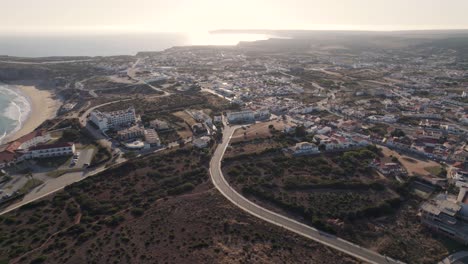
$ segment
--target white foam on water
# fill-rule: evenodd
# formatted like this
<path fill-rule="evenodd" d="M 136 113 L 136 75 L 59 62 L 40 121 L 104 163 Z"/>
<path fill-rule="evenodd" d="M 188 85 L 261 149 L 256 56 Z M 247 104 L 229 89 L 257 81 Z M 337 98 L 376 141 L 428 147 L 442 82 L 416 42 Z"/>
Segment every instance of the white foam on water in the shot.
<path fill-rule="evenodd" d="M 31 112 L 31 106 L 29 101 L 27 97 L 25 96 L 16 88 L 14 86 L 0 85 L 0 96 L 5 96 L 11 102 L 0 114 L 5 117 L 16 122 L 16 126 L 12 130 L 4 129 L 3 134 L 0 138 L 0 143 L 4 143 L 1 141 L 10 135 L 15 133 L 21 129 L 25 120 L 28 118 Z"/>

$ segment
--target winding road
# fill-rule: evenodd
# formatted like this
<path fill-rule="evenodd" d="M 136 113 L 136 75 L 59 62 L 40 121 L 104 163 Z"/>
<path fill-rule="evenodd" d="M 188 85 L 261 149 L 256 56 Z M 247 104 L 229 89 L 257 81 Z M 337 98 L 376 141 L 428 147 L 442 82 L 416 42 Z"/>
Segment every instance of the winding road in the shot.
<path fill-rule="evenodd" d="M 212 181 L 216 188 L 230 201 L 243 210 L 261 219 L 273 224 L 284 228 L 322 244 L 328 246 L 359 259 L 369 263 L 403 263 L 380 254 L 332 235 L 318 230 L 294 220 L 271 211 L 260 206 L 250 201 L 237 192 L 232 188 L 224 177 L 221 168 L 222 159 L 234 132 L 239 126 L 229 126 L 225 125 L 223 132 L 223 141 L 218 146 L 210 162 L 210 173 Z"/>

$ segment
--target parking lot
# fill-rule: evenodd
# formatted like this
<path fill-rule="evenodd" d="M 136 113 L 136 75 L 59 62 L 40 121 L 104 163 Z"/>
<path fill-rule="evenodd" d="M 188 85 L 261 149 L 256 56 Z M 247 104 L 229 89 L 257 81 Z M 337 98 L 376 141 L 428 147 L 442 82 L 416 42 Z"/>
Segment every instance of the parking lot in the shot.
<path fill-rule="evenodd" d="M 90 164 L 95 150 L 91 148 L 86 149 L 78 150 L 77 153 L 79 152 L 80 153 L 77 160 L 75 165 L 71 166 L 72 167 L 79 168 L 83 168 L 85 164 Z M 70 162 L 72 162 L 71 160 Z"/>

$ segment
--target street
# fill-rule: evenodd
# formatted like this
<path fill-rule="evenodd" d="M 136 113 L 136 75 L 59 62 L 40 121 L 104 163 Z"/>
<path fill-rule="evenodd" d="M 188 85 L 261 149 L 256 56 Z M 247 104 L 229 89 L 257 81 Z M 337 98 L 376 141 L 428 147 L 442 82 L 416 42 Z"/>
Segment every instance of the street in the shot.
<path fill-rule="evenodd" d="M 222 160 L 231 138 L 235 130 L 242 126 L 232 126 L 234 127 L 225 126 L 223 133 L 223 142 L 217 147 L 210 163 L 210 173 L 212 181 L 216 188 L 230 201 L 243 210 L 261 219 L 289 230 L 303 236 L 357 258 L 370 263 L 402 263 L 362 247 L 316 229 L 266 209 L 248 200 L 233 189 L 225 179 L 221 169 Z"/>

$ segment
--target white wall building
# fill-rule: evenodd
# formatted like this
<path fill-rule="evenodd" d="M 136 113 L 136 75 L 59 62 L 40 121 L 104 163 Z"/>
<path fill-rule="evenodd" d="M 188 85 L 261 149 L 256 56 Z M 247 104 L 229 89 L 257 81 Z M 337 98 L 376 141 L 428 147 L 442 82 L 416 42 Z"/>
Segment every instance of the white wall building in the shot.
<path fill-rule="evenodd" d="M 230 124 L 231 123 L 238 123 L 251 122 L 255 121 L 255 116 L 254 112 L 250 110 L 245 110 L 247 111 L 233 112 L 227 113 L 227 118 Z"/>
<path fill-rule="evenodd" d="M 30 148 L 28 152 L 22 157 L 25 159 L 44 158 L 55 157 L 66 156 L 70 156 L 74 154 L 75 152 L 75 144 L 70 142 L 65 142 L 67 143 L 59 143 L 47 145 L 41 145 L 34 147 Z"/>
<path fill-rule="evenodd" d="M 145 142 L 149 144 L 151 145 L 149 146 L 160 146 L 161 144 L 161 142 L 159 136 L 155 130 L 153 129 L 145 129 L 144 135 L 145 137 Z"/>
<path fill-rule="evenodd" d="M 134 126 L 129 128 L 121 130 L 117 132 L 118 138 L 121 140 L 127 140 L 137 138 L 146 136 L 145 135 L 145 129 L 142 127 L 136 126 Z"/>
<path fill-rule="evenodd" d="M 293 147 L 294 155 L 307 155 L 320 153 L 320 151 L 317 145 L 307 142 L 301 142 L 299 143 L 298 143 Z"/>
<path fill-rule="evenodd" d="M 47 143 L 51 138 L 50 134 L 43 131 L 34 131 L 24 136 L 17 140 L 17 141 L 21 143 L 21 145 L 19 145 L 18 149 L 26 149 L 37 146 L 37 145 Z"/>
<path fill-rule="evenodd" d="M 135 110 L 132 106 L 126 110 L 122 110 L 110 112 L 101 112 L 95 109 L 90 115 L 90 120 L 96 125 L 103 131 L 105 131 L 111 128 L 124 125 L 128 125 L 136 122 L 136 115 Z"/>

